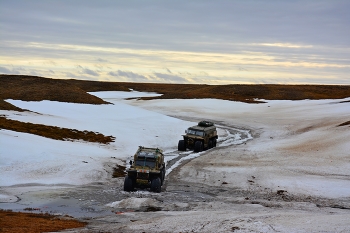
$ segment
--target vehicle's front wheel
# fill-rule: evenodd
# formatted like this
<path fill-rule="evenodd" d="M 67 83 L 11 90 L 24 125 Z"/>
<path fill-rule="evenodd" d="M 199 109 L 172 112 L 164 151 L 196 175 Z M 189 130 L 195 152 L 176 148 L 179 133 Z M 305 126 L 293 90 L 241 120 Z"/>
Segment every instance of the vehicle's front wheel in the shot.
<path fill-rule="evenodd" d="M 125 191 L 129 192 L 134 190 L 134 187 L 132 178 L 131 178 L 128 176 L 126 176 L 124 182 L 124 191 Z"/>
<path fill-rule="evenodd" d="M 215 137 L 213 140 L 213 147 L 216 147 L 217 145 L 217 139 Z"/>
<path fill-rule="evenodd" d="M 185 140 L 179 140 L 178 145 L 178 151 L 185 151 L 186 149 Z"/>
<path fill-rule="evenodd" d="M 201 152 L 203 149 L 203 143 L 200 141 L 196 141 L 195 144 L 194 148 L 194 152 Z"/>
<path fill-rule="evenodd" d="M 154 178 L 151 182 L 151 191 L 154 192 L 160 193 L 161 191 L 161 180 L 158 176 L 157 178 Z"/>

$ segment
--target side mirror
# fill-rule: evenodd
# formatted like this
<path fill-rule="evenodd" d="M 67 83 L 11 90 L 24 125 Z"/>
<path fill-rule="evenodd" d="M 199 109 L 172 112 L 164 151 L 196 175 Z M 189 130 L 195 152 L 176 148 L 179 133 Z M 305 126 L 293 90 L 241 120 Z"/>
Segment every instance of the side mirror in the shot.
<path fill-rule="evenodd" d="M 132 165 L 132 160 L 131 161 L 130 159 L 129 164 Z"/>
<path fill-rule="evenodd" d="M 188 132 L 188 130 L 185 130 L 186 135 Z"/>

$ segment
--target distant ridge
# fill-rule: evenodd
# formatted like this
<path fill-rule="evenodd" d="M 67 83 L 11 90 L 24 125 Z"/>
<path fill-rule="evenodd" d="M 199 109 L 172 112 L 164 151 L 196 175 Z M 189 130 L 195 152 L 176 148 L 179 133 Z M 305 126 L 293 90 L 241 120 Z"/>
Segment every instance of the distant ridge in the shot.
<path fill-rule="evenodd" d="M 340 99 L 350 97 L 350 85 L 289 85 L 267 84 L 254 84 L 250 85 L 244 84 L 218 85 L 192 84 L 171 84 L 149 83 L 113 82 L 88 81 L 84 80 L 66 79 L 54 79 L 35 76 L 17 75 L 8 75 L 0 74 L 0 109 L 7 110 L 19 110 L 18 108 L 6 102 L 5 99 L 15 99 L 29 101 L 35 101 L 48 100 L 66 102 L 92 104 L 109 104 L 101 99 L 86 92 L 103 91 L 130 91 L 131 88 L 136 91 L 161 93 L 163 96 L 142 99 L 192 99 L 211 98 L 252 103 L 256 103 L 263 102 L 256 99 L 277 100 L 291 100 L 314 99 Z"/>

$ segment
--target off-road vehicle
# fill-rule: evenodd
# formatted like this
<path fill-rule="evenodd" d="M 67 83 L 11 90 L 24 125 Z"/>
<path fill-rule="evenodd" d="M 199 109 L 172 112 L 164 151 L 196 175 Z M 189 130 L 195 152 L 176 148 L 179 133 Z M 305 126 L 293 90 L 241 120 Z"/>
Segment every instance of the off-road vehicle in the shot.
<path fill-rule="evenodd" d="M 134 160 L 130 162 L 130 168 L 126 169 L 127 174 L 124 181 L 124 191 L 133 191 L 136 187 L 145 188 L 149 187 L 151 191 L 159 193 L 163 184 L 165 175 L 165 167 L 163 151 L 158 148 L 147 148 L 140 145 L 134 156 Z"/>
<path fill-rule="evenodd" d="M 198 124 L 189 128 L 185 131 L 186 134 L 181 136 L 183 136 L 183 140 L 179 140 L 178 145 L 178 150 L 181 151 L 186 151 L 186 149 L 193 150 L 195 151 L 193 152 L 200 152 L 204 150 L 216 147 L 218 137 L 217 135 L 217 131 L 215 126 L 214 123 L 207 121 L 200 121 Z"/>

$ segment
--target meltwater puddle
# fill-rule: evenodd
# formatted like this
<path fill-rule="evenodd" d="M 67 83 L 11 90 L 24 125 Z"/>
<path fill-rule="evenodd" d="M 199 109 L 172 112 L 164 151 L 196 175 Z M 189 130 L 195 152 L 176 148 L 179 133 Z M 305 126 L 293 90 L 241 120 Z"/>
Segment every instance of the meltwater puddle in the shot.
<path fill-rule="evenodd" d="M 27 192 L 23 193 L 18 196 L 18 201 L 9 203 L 0 203 L 0 209 L 9 210 L 16 212 L 41 213 L 46 213 L 54 215 L 68 215 L 77 218 L 89 218 L 101 216 L 110 214 L 112 212 L 103 206 L 100 202 L 93 200 L 84 200 L 73 197 L 65 194 L 68 190 L 57 189 L 55 190 L 46 190 Z"/>

